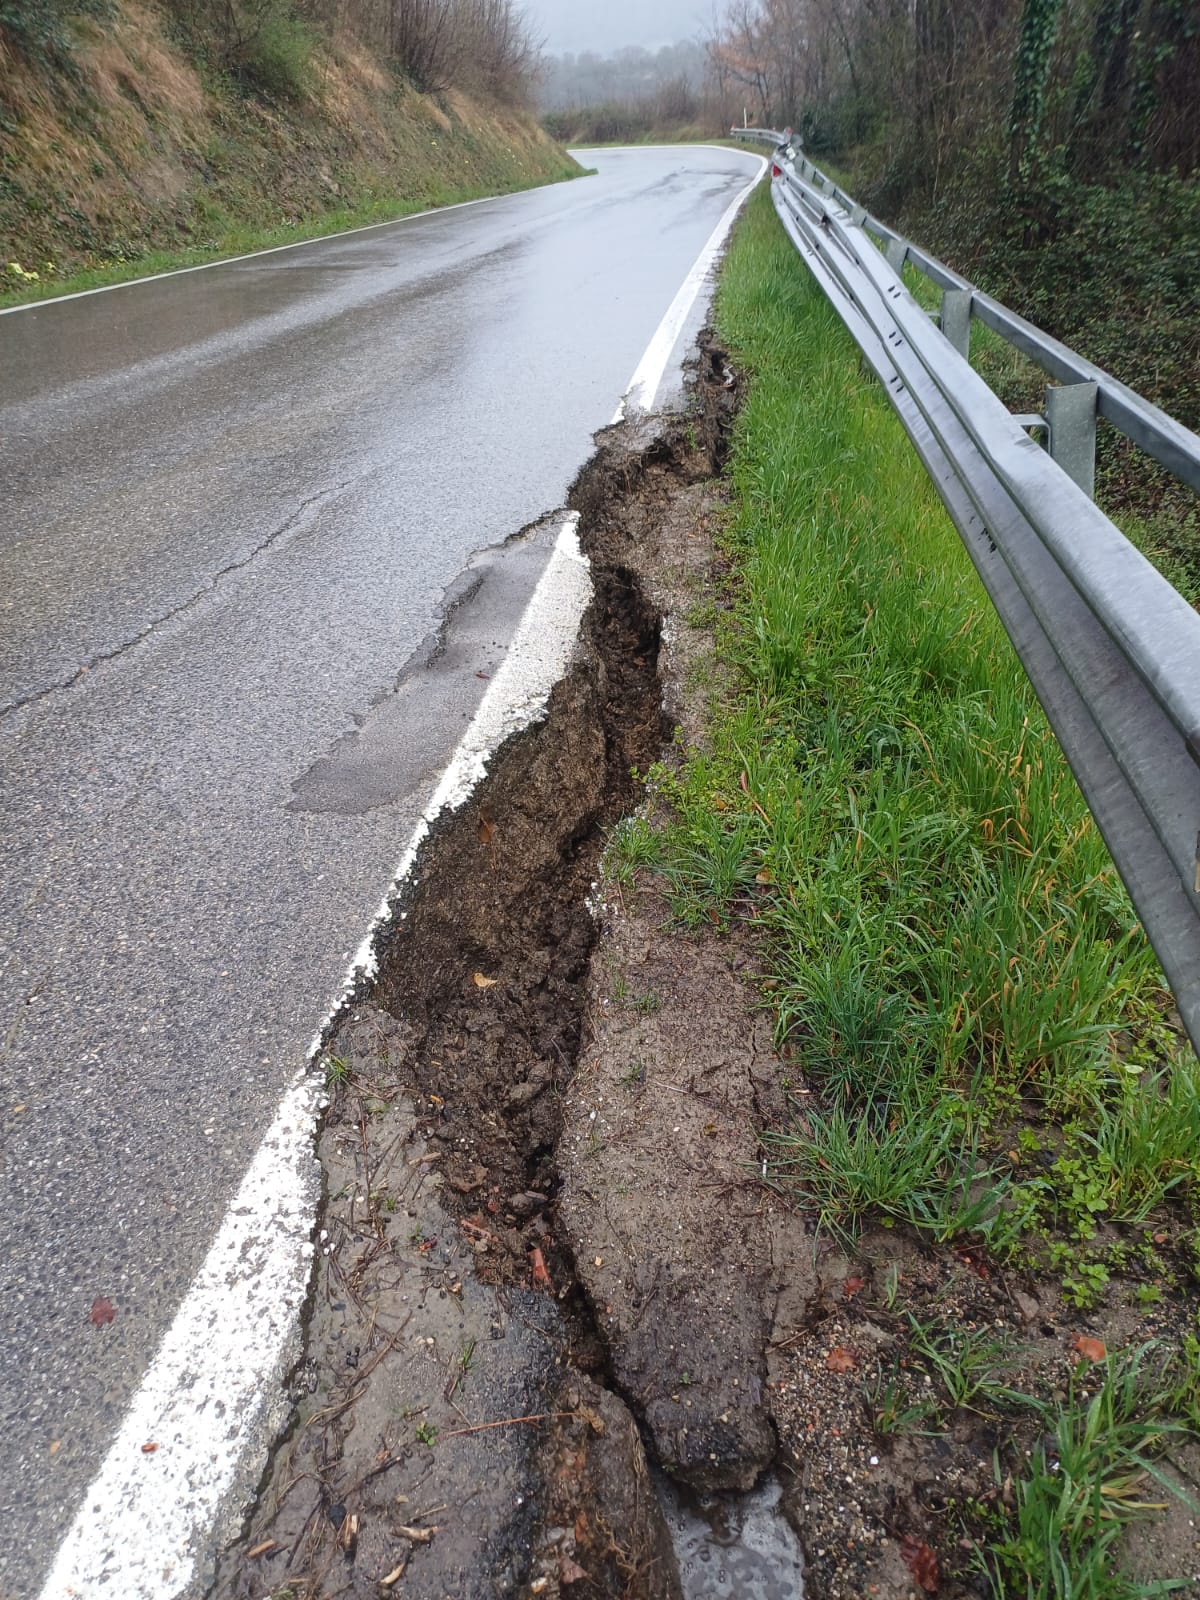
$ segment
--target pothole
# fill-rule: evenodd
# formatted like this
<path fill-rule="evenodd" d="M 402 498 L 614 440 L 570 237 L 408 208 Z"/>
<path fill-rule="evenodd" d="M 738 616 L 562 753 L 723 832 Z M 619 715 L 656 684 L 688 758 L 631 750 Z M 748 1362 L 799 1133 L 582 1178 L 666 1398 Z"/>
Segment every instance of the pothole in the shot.
<path fill-rule="evenodd" d="M 719 1419 L 680 1395 L 647 1394 L 643 1360 L 618 1361 L 599 1249 L 587 1274 L 576 1260 L 588 1228 L 568 1225 L 566 1198 L 580 1218 L 587 1181 L 563 1154 L 564 1132 L 578 1115 L 585 1018 L 597 1003 L 593 954 L 599 926 L 587 899 L 609 829 L 639 802 L 643 774 L 664 748 L 660 617 L 632 558 L 631 537 L 663 520 L 718 469 L 734 404 L 720 352 L 703 352 L 696 413 L 647 438 L 613 429 L 570 495 L 596 588 L 571 668 L 552 693 L 545 719 L 506 744 L 470 801 L 431 829 L 379 957 L 377 978 L 351 1006 L 327 1042 L 333 1100 L 319 1140 L 326 1187 L 303 1360 L 293 1376 L 294 1427 L 275 1452 L 244 1538 L 221 1559 L 214 1591 L 219 1596 L 457 1596 L 599 1594 L 668 1599 L 726 1591 L 680 1589 L 680 1564 L 703 1564 L 682 1511 L 678 1558 L 648 1473 L 654 1457 L 699 1482 L 753 1483 L 774 1440 L 761 1407 L 762 1359 L 753 1358 Z M 766 1342 L 762 1321 L 727 1305 L 714 1324 L 743 1345 Z M 767 1502 L 747 1501 L 743 1522 L 752 1550 Z M 765 1294 L 765 1265 L 760 1261 L 746 1299 Z M 695 1284 L 675 1274 L 666 1292 L 693 1295 Z M 689 1436 L 704 1456 L 688 1469 Z M 679 1382 L 667 1363 L 665 1390 Z"/>

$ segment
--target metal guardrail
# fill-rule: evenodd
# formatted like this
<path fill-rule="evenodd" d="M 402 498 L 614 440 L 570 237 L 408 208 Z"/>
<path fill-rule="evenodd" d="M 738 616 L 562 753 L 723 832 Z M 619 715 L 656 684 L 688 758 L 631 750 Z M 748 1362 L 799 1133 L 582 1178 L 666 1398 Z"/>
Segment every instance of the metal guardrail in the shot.
<path fill-rule="evenodd" d="M 1188 483 L 1200 488 L 1200 439 L 1130 389 L 998 303 L 868 214 L 772 130 L 734 130 L 734 134 L 774 145 L 773 198 L 784 227 L 838 311 L 902 419 L 979 572 L 1066 755 L 1165 971 L 1193 1045 L 1200 1051 L 1200 617 L 1090 500 L 1097 412 Z M 1063 384 L 1048 390 L 1046 418 L 1013 416 L 967 360 L 972 315 L 1018 347 Z M 945 290 L 938 327 L 901 281 L 906 260 Z M 1049 434 L 1045 450 L 1025 430 L 1034 426 Z"/>

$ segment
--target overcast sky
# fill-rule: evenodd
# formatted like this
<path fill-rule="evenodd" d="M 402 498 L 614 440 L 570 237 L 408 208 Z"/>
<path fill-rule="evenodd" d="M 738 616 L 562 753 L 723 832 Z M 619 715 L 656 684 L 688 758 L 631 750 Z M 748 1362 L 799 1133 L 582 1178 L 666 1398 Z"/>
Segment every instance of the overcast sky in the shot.
<path fill-rule="evenodd" d="M 548 52 L 593 50 L 606 54 L 628 44 L 651 48 L 689 38 L 702 30 L 712 14 L 711 0 L 524 0 L 524 7 L 536 35 L 544 36 Z"/>

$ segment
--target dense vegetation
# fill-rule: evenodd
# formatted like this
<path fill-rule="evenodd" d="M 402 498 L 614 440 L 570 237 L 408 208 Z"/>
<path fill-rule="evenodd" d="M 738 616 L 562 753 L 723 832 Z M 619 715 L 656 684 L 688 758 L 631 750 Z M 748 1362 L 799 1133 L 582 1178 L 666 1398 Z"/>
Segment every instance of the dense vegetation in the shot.
<path fill-rule="evenodd" d="M 1200 6 L 1189 0 L 937 0 L 729 0 L 704 42 L 704 69 L 694 68 L 669 104 L 662 81 L 633 79 L 579 58 L 559 84 L 560 109 L 549 125 L 574 142 L 695 132 L 711 137 L 736 122 L 796 129 L 812 157 L 833 164 L 857 198 L 1023 314 L 1134 387 L 1193 429 L 1200 429 L 1200 101 Z M 1098 464 L 1099 500 L 1111 514 L 1149 524 L 1141 541 L 1175 577 L 1200 575 L 1200 508 L 1195 495 L 1167 481 L 1119 438 L 1102 428 Z M 1014 409 L 1036 409 L 1042 380 L 1018 366 L 994 376 Z M 590 107 L 578 97 L 588 83 L 621 86 Z"/>
<path fill-rule="evenodd" d="M 1183 422 L 1200 424 L 1200 190 L 1196 180 L 1200 159 L 1200 11 L 1191 0 L 998 0 L 965 7 L 954 0 L 918 0 L 910 7 L 877 0 L 738 0 L 709 44 L 715 88 L 751 97 L 752 118 L 797 127 L 811 155 L 841 160 L 860 198 L 1038 322 L 1165 405 Z M 1119 461 L 1109 457 L 1108 476 L 1121 473 Z"/>
<path fill-rule="evenodd" d="M 565 142 L 596 143 L 643 139 L 649 135 L 679 137 L 708 133 L 715 112 L 708 96 L 708 53 L 699 41 L 685 41 L 653 51 L 631 46 L 606 56 L 591 52 L 543 56 L 539 84 L 539 102 L 548 131 Z"/>

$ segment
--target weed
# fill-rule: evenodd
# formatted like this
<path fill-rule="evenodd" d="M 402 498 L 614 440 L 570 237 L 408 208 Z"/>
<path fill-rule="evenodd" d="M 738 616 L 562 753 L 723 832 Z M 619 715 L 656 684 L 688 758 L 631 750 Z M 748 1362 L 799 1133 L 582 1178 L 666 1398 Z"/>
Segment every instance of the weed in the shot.
<path fill-rule="evenodd" d="M 906 1313 L 909 1330 L 909 1348 L 932 1369 L 954 1408 L 972 1410 L 985 1414 L 989 1411 L 1036 1404 L 1029 1397 L 1011 1388 L 1003 1378 L 1012 1368 L 1018 1353 L 1008 1339 L 987 1330 L 923 1324 L 910 1313 Z"/>
<path fill-rule="evenodd" d="M 415 1432 L 416 1441 L 424 1446 L 431 1447 L 436 1441 L 438 1434 L 437 1426 L 427 1422 L 422 1422 L 417 1425 Z"/>
<path fill-rule="evenodd" d="M 605 851 L 602 870 L 615 881 L 626 887 L 632 886 L 637 869 L 654 863 L 657 852 L 655 835 L 645 818 L 634 816 L 623 819 L 614 828 Z"/>
<path fill-rule="evenodd" d="M 888 1437 L 927 1431 L 924 1425 L 935 1420 L 937 1407 L 929 1400 L 913 1401 L 897 1371 L 885 1376 L 880 1366 L 874 1379 L 866 1388 L 866 1398 L 872 1427 L 879 1436 Z"/>
<path fill-rule="evenodd" d="M 1110 1356 L 1104 1364 L 1072 1377 L 1068 1402 L 1016 1485 L 1015 1523 L 994 1543 L 988 1564 L 998 1600 L 1140 1600 L 1187 1586 L 1183 1580 L 1169 1579 L 1138 1585 L 1122 1576 L 1114 1552 L 1127 1523 L 1164 1508 L 1163 1490 L 1182 1495 L 1155 1464 L 1169 1439 L 1184 1430 L 1164 1414 L 1176 1396 L 1169 1383 L 1146 1370 L 1156 1348 L 1148 1344 L 1135 1351 Z M 1088 1390 L 1098 1376 L 1099 1384 L 1089 1399 Z"/>
<path fill-rule="evenodd" d="M 821 1225 L 843 1235 L 852 1230 L 866 1213 L 876 1213 L 885 1221 L 905 1221 L 943 1241 L 974 1229 L 985 1229 L 999 1211 L 1004 1195 L 1004 1183 L 996 1169 L 974 1170 L 964 1154 L 960 1133 L 953 1116 L 916 1097 L 891 1103 L 882 1119 L 836 1109 L 826 1114 L 809 1111 L 804 1123 L 785 1133 L 766 1132 L 763 1137 L 768 1151 L 768 1181 L 785 1192 L 800 1193 L 815 1207 Z"/>
<path fill-rule="evenodd" d="M 351 1073 L 350 1065 L 344 1058 L 331 1054 L 326 1061 L 326 1069 L 325 1080 L 327 1089 L 335 1089 L 343 1086 L 350 1081 Z"/>
<path fill-rule="evenodd" d="M 893 1312 L 897 1304 L 900 1278 L 899 1267 L 894 1263 L 890 1263 L 884 1274 L 883 1281 L 883 1303 L 886 1310 Z"/>

